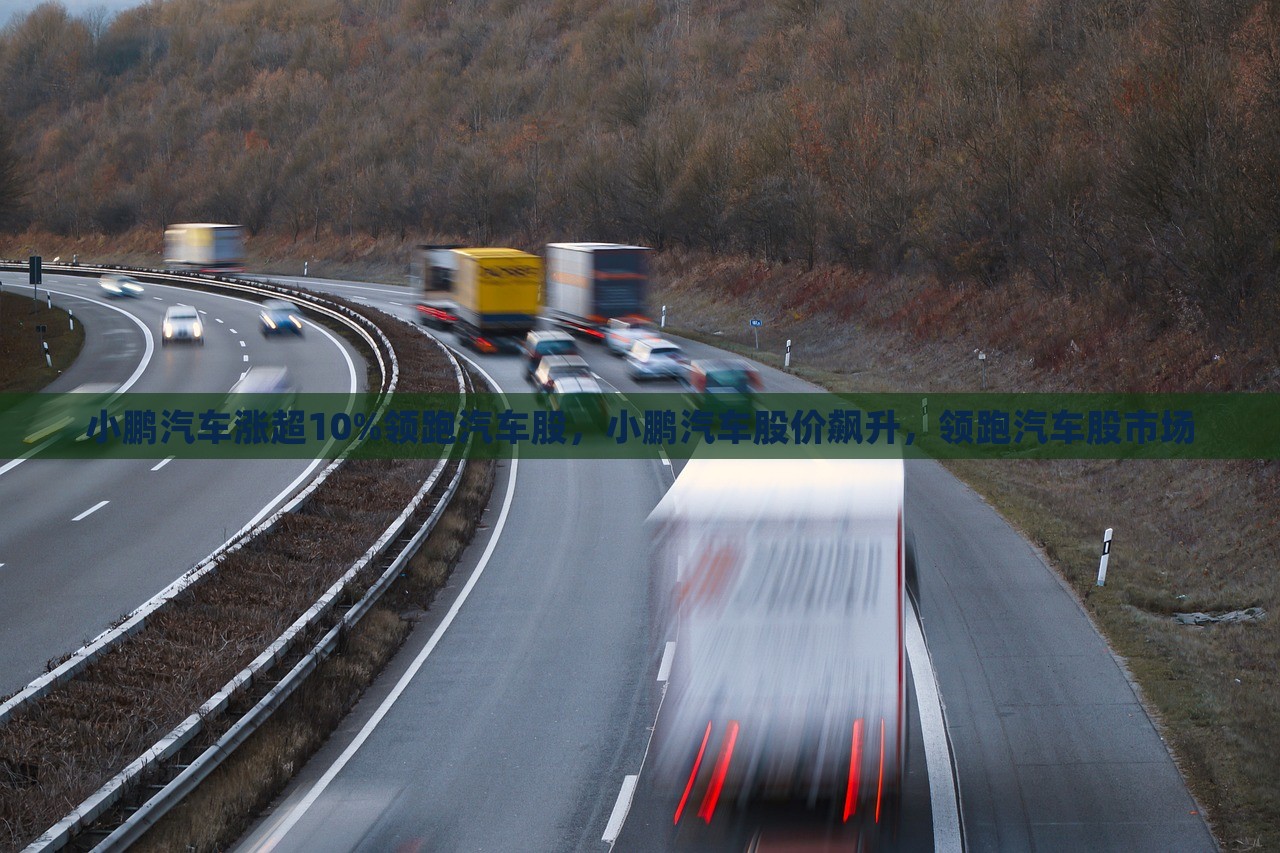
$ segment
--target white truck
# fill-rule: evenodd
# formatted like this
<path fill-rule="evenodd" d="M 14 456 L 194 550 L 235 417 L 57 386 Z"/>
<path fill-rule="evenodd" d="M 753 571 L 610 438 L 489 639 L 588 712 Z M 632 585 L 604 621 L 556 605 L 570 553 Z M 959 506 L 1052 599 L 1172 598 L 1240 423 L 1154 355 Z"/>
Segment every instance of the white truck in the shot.
<path fill-rule="evenodd" d="M 168 266 L 213 271 L 242 271 L 245 262 L 244 227 L 237 225 L 202 223 L 185 223 L 168 226 L 165 233 L 165 261 Z"/>
<path fill-rule="evenodd" d="M 902 460 L 786 459 L 742 460 L 692 459 L 648 519 L 654 539 L 653 596 L 659 616 L 656 640 L 674 641 L 668 684 L 653 739 L 654 779 L 678 801 L 673 820 L 712 820 L 719 802 L 763 799 L 825 804 L 834 818 L 878 833 L 895 827 L 905 758 L 904 609 L 906 559 L 903 526 L 904 470 Z"/>
<path fill-rule="evenodd" d="M 550 322 L 569 331 L 583 334 L 597 341 L 603 340 L 606 325 L 612 318 L 633 317 L 642 319 L 646 312 L 649 273 L 648 264 L 649 249 L 645 247 L 606 243 L 552 243 L 545 249 L 544 315 Z"/>

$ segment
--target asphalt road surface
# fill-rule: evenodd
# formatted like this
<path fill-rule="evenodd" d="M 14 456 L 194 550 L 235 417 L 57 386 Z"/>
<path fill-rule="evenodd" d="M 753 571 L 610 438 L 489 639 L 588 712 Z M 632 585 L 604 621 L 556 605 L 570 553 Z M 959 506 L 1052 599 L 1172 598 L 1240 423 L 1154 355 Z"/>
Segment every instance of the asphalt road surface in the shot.
<path fill-rule="evenodd" d="M 656 790 L 644 772 L 645 751 L 662 695 L 657 676 L 664 644 L 648 632 L 647 555 L 640 525 L 679 469 L 659 458 L 504 463 L 485 525 L 427 618 L 344 724 L 242 843 L 241 850 L 587 850 L 620 849 L 744 849 L 755 838 L 763 849 L 855 849 L 858 835 L 804 812 L 727 809 L 711 826 L 671 826 L 673 791 Z M 1030 546 L 980 498 L 935 463 L 908 464 L 907 509 L 920 563 L 920 622 L 929 651 L 908 647 L 913 689 L 904 819 L 897 835 L 862 849 L 958 849 L 960 821 L 968 850 L 1214 850 L 1214 841 L 1133 688 L 1075 598 Z M 301 280 L 410 318 L 412 299 L 392 286 Z M 635 390 L 618 359 L 589 346 L 586 353 L 596 373 L 623 392 Z M 507 390 L 524 390 L 516 358 L 490 356 L 479 361 Z M 761 367 L 767 391 L 814 390 L 794 377 Z M 688 342 L 694 357 L 712 349 Z"/>
<path fill-rule="evenodd" d="M 139 459 L 135 460 L 56 460 L 37 455 L 19 460 L 0 460 L 0 506 L 4 507 L 0 536 L 0 697 L 14 693 L 43 672 L 47 662 L 74 651 L 191 568 L 249 522 L 261 519 L 305 484 L 319 463 L 293 460 L 240 461 Z M 86 383 L 105 383 L 134 392 L 227 392 L 250 366 L 287 366 L 299 390 L 345 392 L 364 385 L 364 361 L 336 336 L 309 322 L 303 339 L 262 338 L 254 302 L 151 284 L 140 298 L 110 300 L 102 294 L 95 278 L 45 275 L 56 306 L 69 307 L 86 329 L 86 344 L 78 360 L 47 389 L 64 392 Z M 160 329 L 165 307 L 179 302 L 194 305 L 203 314 L 207 344 L 160 346 Z M 16 274 L 5 274 L 6 285 L 18 280 Z"/>

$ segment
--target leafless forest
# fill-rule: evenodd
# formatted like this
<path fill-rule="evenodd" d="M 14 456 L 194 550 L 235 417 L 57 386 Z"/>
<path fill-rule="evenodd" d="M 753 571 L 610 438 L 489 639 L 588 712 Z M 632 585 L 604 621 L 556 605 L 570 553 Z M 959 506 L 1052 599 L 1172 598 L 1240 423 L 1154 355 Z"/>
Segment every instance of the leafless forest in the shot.
<path fill-rule="evenodd" d="M 520 2 L 421 0 L 159 0 L 116 16 L 71 17 L 58 3 L 42 4 L 0 33 L 0 95 L 8 140 L 2 187 L 5 225 L 64 234 L 115 233 L 196 219 L 245 222 L 255 234 L 463 235 L 472 240 L 617 239 L 891 273 L 921 271 L 996 288 L 1021 279 L 1050 294 L 1131 304 L 1166 321 L 1237 340 L 1268 334 L 1276 322 L 1280 210 L 1280 3 L 1253 0 L 772 0 L 524 0 Z"/>

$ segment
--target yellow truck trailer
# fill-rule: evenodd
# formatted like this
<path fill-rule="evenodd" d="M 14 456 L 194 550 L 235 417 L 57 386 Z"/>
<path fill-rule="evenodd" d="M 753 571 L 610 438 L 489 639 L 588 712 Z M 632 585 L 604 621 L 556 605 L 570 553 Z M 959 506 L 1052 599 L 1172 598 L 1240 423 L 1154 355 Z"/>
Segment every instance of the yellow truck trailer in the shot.
<path fill-rule="evenodd" d="M 522 251 L 506 248 L 470 248 L 450 250 L 456 255 L 457 263 L 453 286 L 456 319 L 454 329 L 460 339 L 483 352 L 514 348 L 522 337 L 535 327 L 541 306 L 540 297 L 543 269 L 540 257 Z"/>

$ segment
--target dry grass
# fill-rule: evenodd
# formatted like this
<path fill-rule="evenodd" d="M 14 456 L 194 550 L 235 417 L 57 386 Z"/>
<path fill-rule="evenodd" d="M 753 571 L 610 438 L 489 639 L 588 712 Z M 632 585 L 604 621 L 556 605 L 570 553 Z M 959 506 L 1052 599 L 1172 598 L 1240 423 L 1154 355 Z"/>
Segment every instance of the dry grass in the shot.
<path fill-rule="evenodd" d="M 74 362 L 84 343 L 84 326 L 79 320 L 71 330 L 67 311 L 57 307 L 50 309 L 46 299 L 32 300 L 30 287 L 16 291 L 10 285 L 0 296 L 0 392 L 30 393 L 41 390 Z M 44 339 L 48 344 L 53 366 L 47 367 L 36 328 L 39 324 L 47 327 Z"/>
<path fill-rule="evenodd" d="M 1227 849 L 1280 849 L 1280 685 L 1273 672 L 1280 651 L 1280 599 L 1275 555 L 1280 553 L 1280 465 L 1261 462 L 1062 461 L 990 463 L 960 460 L 947 464 L 1041 546 L 1082 598 L 1112 645 L 1129 663 L 1197 798 L 1206 807 L 1219 840 Z M 980 379 L 974 349 L 988 352 L 988 389 L 1002 391 L 1163 391 L 1278 390 L 1274 337 L 1233 348 L 1214 348 L 1195 329 L 1160 326 L 1144 316 L 1141 306 L 1113 306 L 1045 296 L 1027 287 L 998 291 L 947 285 L 927 278 L 880 280 L 821 268 L 812 272 L 741 258 L 715 258 L 669 253 L 660 259 L 657 304 L 668 303 L 668 325 L 698 338 L 752 354 L 750 317 L 762 318 L 761 360 L 780 367 L 784 341 L 792 337 L 794 371 L 835 391 L 977 391 Z M 1272 614 L 1261 624 L 1198 628 L 1174 624 L 1174 611 L 1221 611 L 1261 605 Z M 1095 588 L 1102 530 L 1116 529 L 1106 589 Z"/>
<path fill-rule="evenodd" d="M 224 849 L 235 841 L 333 731 L 408 635 L 414 621 L 429 605 L 473 535 L 492 488 L 495 464 L 489 461 L 470 462 L 454 500 L 411 563 L 408 571 L 387 592 L 379 604 L 361 621 L 345 642 L 341 652 L 323 663 L 300 690 L 282 705 L 272 718 L 209 777 L 196 792 L 164 818 L 133 849 L 146 853 L 176 850 L 213 851 Z"/>

